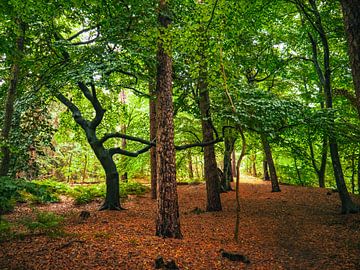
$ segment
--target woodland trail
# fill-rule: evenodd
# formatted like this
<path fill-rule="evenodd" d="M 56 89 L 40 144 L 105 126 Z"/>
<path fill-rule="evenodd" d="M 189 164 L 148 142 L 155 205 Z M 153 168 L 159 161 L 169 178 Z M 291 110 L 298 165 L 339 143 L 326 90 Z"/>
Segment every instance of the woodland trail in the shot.
<path fill-rule="evenodd" d="M 197 213 L 191 212 L 195 207 L 205 209 L 205 184 L 196 185 L 178 186 L 182 232 L 184 237 L 182 240 L 164 239 L 154 236 L 156 202 L 151 200 L 149 194 L 143 197 L 132 197 L 123 204 L 129 210 L 118 212 L 97 212 L 98 204 L 94 203 L 80 207 L 74 207 L 70 202 L 43 206 L 38 209 L 62 213 L 66 215 L 66 232 L 72 234 L 61 238 L 51 238 L 43 236 L 34 236 L 19 240 L 0 243 L 0 269 L 116 269 L 154 269 L 154 259 L 160 255 L 167 259 L 174 259 L 181 269 L 306 269 L 360 269 L 360 215 L 341 215 L 338 194 L 325 189 L 289 186 L 281 185 L 282 193 L 271 193 L 270 183 L 250 177 L 241 178 L 241 207 L 240 240 L 238 245 L 233 240 L 235 216 L 235 192 L 222 193 L 223 212 Z M 246 255 L 251 262 L 248 266 L 240 262 L 233 262 L 221 257 L 219 249 Z M 19 207 L 14 213 L 7 216 L 8 219 L 14 219 L 28 211 L 28 207 Z M 85 209 L 91 212 L 90 218 L 83 222 L 78 219 L 79 212 Z M 358 196 L 353 199 L 360 203 Z"/>

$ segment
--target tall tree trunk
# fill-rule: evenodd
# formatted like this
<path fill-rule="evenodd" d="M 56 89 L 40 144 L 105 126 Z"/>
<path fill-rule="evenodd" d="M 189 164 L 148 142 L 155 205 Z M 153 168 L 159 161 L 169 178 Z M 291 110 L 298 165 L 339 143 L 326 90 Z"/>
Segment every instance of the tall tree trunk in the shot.
<path fill-rule="evenodd" d="M 265 156 L 265 159 L 263 161 L 263 180 L 268 181 L 270 180 L 270 178 L 268 170 L 268 164 Z"/>
<path fill-rule="evenodd" d="M 154 78 L 154 77 L 151 71 L 149 71 L 149 93 L 151 98 L 150 99 L 149 105 L 150 117 L 150 140 L 152 141 L 157 138 L 156 137 L 156 84 Z M 156 200 L 157 196 L 157 181 L 156 166 L 157 168 L 156 161 L 156 149 L 157 148 L 153 147 L 150 149 L 150 153 L 151 183 L 151 198 Z"/>
<path fill-rule="evenodd" d="M 16 48 L 14 54 L 12 57 L 12 64 L 11 69 L 10 80 L 5 103 L 5 109 L 4 116 L 3 125 L 1 133 L 1 139 L 3 144 L 1 147 L 2 158 L 0 166 L 0 176 L 4 176 L 8 174 L 11 159 L 10 154 L 9 142 L 11 127 L 13 117 L 14 109 L 14 104 L 16 97 L 17 90 L 19 81 L 21 62 L 23 58 L 26 25 L 20 19 L 16 19 L 17 28 Z"/>
<path fill-rule="evenodd" d="M 208 83 L 207 60 L 204 54 L 206 46 L 206 39 L 205 35 L 201 31 L 200 42 L 200 48 L 199 53 L 200 57 L 199 78 L 198 82 L 199 100 L 199 105 L 201 116 L 201 118 L 203 141 L 207 142 L 214 140 L 213 127 L 211 119 L 210 108 L 210 100 L 208 87 Z M 218 172 L 215 154 L 215 150 L 214 145 L 204 146 L 204 171 L 206 184 L 207 196 L 207 202 L 206 211 L 221 211 L 222 209 L 220 197 L 220 180 L 218 176 Z"/>
<path fill-rule="evenodd" d="M 222 188 L 224 191 L 228 191 L 232 190 L 230 182 L 233 180 L 231 156 L 234 150 L 235 139 L 236 138 L 226 134 L 224 140 L 224 163 L 223 172 L 224 176 L 221 182 Z"/>
<path fill-rule="evenodd" d="M 342 213 L 350 213 L 359 211 L 359 207 L 353 203 L 346 186 L 340 159 L 339 155 L 338 146 L 336 135 L 332 128 L 335 124 L 334 118 L 330 119 L 331 127 L 329 131 L 329 141 L 330 153 L 332 161 L 334 174 L 340 198 L 342 205 Z M 333 109 L 332 99 L 331 78 L 330 57 L 330 53 L 328 41 L 326 33 L 323 27 L 321 17 L 316 4 L 315 0 L 309 0 L 315 17 L 315 21 L 312 25 L 316 26 L 316 30 L 320 37 L 321 43 L 323 47 L 323 76 L 319 79 L 323 82 L 324 88 L 325 104 L 327 109 Z M 316 50 L 316 46 L 314 49 L 314 43 L 311 39 L 313 46 L 313 51 Z M 315 64 L 318 63 L 316 60 Z"/>
<path fill-rule="evenodd" d="M 157 59 L 158 63 L 157 70 L 157 84 L 156 88 L 157 94 L 156 119 L 157 125 L 156 142 L 157 180 L 158 184 L 157 203 L 156 236 L 175 238 L 182 238 L 180 227 L 180 222 L 178 200 L 176 178 L 174 135 L 173 116 L 172 85 L 172 59 L 169 53 L 171 46 L 169 39 L 165 44 L 165 32 L 172 21 L 166 16 L 167 6 L 165 0 L 159 0 L 159 13 L 158 17 L 160 24 L 160 36 L 158 42 L 158 46 Z"/>
<path fill-rule="evenodd" d="M 341 0 L 341 2 L 343 13 L 345 28 L 348 40 L 349 54 L 352 72 L 354 86 L 355 90 L 357 110 L 360 118 L 360 1 L 352 0 Z"/>
<path fill-rule="evenodd" d="M 266 158 L 267 163 L 269 167 L 271 184 L 272 184 L 272 192 L 279 192 L 281 191 L 279 185 L 278 179 L 273 159 L 272 154 L 271 148 L 267 138 L 265 134 L 261 134 L 261 139 L 263 146 Z"/>

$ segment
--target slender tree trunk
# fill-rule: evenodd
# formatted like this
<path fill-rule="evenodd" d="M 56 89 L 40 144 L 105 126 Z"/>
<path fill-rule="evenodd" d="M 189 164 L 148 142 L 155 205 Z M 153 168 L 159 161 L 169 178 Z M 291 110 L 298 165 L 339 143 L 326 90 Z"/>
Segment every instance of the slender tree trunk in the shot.
<path fill-rule="evenodd" d="M 223 172 L 224 176 L 221 182 L 222 188 L 224 191 L 228 191 L 232 190 L 230 182 L 231 182 L 233 178 L 231 156 L 234 150 L 235 138 L 232 137 L 228 135 L 229 136 L 225 136 L 224 141 L 224 165 Z"/>
<path fill-rule="evenodd" d="M 325 135 L 323 139 L 322 150 L 321 160 L 320 169 L 318 173 L 319 185 L 319 187 L 325 188 L 325 176 L 327 159 L 328 147 L 328 143 L 327 138 Z"/>
<path fill-rule="evenodd" d="M 251 159 L 252 163 L 252 175 L 253 177 L 257 177 L 256 162 L 256 154 L 254 154 Z"/>
<path fill-rule="evenodd" d="M 180 222 L 177 190 L 176 177 L 175 154 L 174 137 L 173 114 L 172 87 L 172 59 L 169 53 L 171 45 L 169 41 L 165 42 L 165 32 L 171 22 L 170 18 L 166 17 L 167 6 L 165 0 L 159 0 L 159 13 L 158 17 L 160 24 L 160 36 L 158 42 L 158 47 L 157 58 L 158 62 L 157 73 L 157 84 L 156 88 L 157 94 L 156 119 L 157 124 L 156 145 L 157 177 L 158 186 L 157 189 L 157 202 L 156 235 L 161 237 L 182 238 L 180 227 Z"/>
<path fill-rule="evenodd" d="M 14 110 L 14 104 L 16 97 L 17 90 L 19 82 L 20 70 L 21 62 L 23 57 L 25 37 L 25 31 L 26 25 L 18 18 L 16 22 L 18 28 L 17 33 L 16 43 L 16 47 L 12 62 L 9 86 L 8 88 L 6 101 L 5 102 L 5 109 L 4 116 L 3 125 L 1 133 L 1 137 L 2 143 L 4 143 L 1 147 L 2 158 L 0 166 L 0 176 L 4 176 L 8 174 L 9 170 L 11 157 L 10 156 L 9 140 L 10 136 L 11 126 Z"/>
<path fill-rule="evenodd" d="M 359 211 L 359 207 L 353 203 L 346 186 L 340 159 L 339 155 L 338 146 L 336 135 L 332 128 L 335 124 L 333 117 L 330 121 L 332 126 L 329 131 L 329 141 L 330 153 L 332 161 L 334 174 L 340 198 L 342 205 L 342 213 L 351 213 Z M 324 68 L 323 75 L 319 80 L 323 81 L 324 89 L 325 103 L 327 109 L 333 109 L 332 99 L 331 78 L 330 57 L 330 53 L 328 41 L 326 33 L 323 27 L 321 17 L 318 11 L 315 0 L 309 0 L 313 10 L 315 17 L 315 22 L 316 29 L 320 37 L 323 48 L 323 64 Z M 313 45 L 313 50 L 316 49 Z"/>
<path fill-rule="evenodd" d="M 240 169 L 243 158 L 245 156 L 247 144 L 246 143 L 246 139 L 243 132 L 241 128 L 239 126 L 239 131 L 241 136 L 242 144 L 242 149 L 239 158 L 237 162 L 236 171 L 237 171 L 236 178 L 236 217 L 234 234 L 234 238 L 237 243 L 239 240 L 239 235 L 240 215 L 240 192 L 239 188 L 240 178 Z M 235 111 L 235 107 L 233 110 Z"/>
<path fill-rule="evenodd" d="M 265 181 L 269 181 L 270 179 L 269 173 L 268 170 L 268 164 L 266 160 L 266 156 L 265 159 L 263 161 L 263 178 Z"/>
<path fill-rule="evenodd" d="M 325 176 L 327 157 L 327 152 L 328 146 L 327 137 L 325 134 L 323 137 L 322 149 L 321 158 L 321 162 L 320 167 L 319 169 L 316 163 L 314 151 L 313 146 L 310 140 L 309 139 L 309 144 L 311 159 L 313 167 L 318 177 L 319 185 L 319 187 L 324 188 L 325 186 Z"/>
<path fill-rule="evenodd" d="M 193 166 L 192 155 L 190 149 L 188 152 L 188 164 L 189 178 L 192 179 L 194 178 Z"/>
<path fill-rule="evenodd" d="M 355 173 L 356 169 L 355 164 L 355 153 L 352 154 L 351 163 L 351 173 L 352 171 L 351 178 L 351 185 L 352 193 L 355 194 Z"/>
<path fill-rule="evenodd" d="M 125 171 L 122 173 L 121 178 L 122 181 L 127 182 L 128 178 L 128 175 L 126 171 L 126 164 L 127 160 L 126 156 L 122 156 L 121 159 L 122 165 L 123 163 L 123 168 L 125 168 Z M 120 93 L 120 103 L 124 106 L 126 105 L 127 101 L 126 93 L 123 89 Z M 121 138 L 121 148 L 124 150 L 126 150 L 127 146 L 127 142 L 126 138 Z M 120 129 L 121 133 L 126 134 L 127 130 L 127 125 L 124 123 L 122 123 L 120 127 Z M 125 109 L 126 111 L 126 107 L 124 107 Z"/>
<path fill-rule="evenodd" d="M 211 141 L 214 139 L 213 130 L 213 126 L 211 121 L 210 106 L 210 101 L 207 78 L 208 80 L 207 64 L 207 60 L 204 54 L 206 39 L 202 33 L 200 44 L 201 51 L 199 51 L 200 57 L 199 79 L 198 83 L 199 99 L 199 105 L 201 116 L 202 131 L 203 137 L 204 142 Z M 220 179 L 219 181 L 214 145 L 204 146 L 204 171 L 206 184 L 207 196 L 207 205 L 206 207 L 207 211 L 221 211 L 222 209 L 220 197 Z"/>
<path fill-rule="evenodd" d="M 157 138 L 156 137 L 156 84 L 154 79 L 153 78 L 152 73 L 150 70 L 149 89 L 149 93 L 151 97 L 150 100 L 149 104 L 150 116 L 150 140 L 152 141 Z M 157 181 L 156 166 L 157 168 L 156 159 L 156 149 L 157 148 L 153 147 L 150 150 L 150 157 L 151 179 L 151 197 L 152 199 L 156 199 L 157 195 Z"/>
<path fill-rule="evenodd" d="M 299 183 L 302 185 L 300 186 L 304 186 L 304 184 L 302 180 L 300 171 L 297 165 L 297 159 L 295 155 L 294 158 L 294 164 L 296 171 Z"/>
<path fill-rule="evenodd" d="M 232 160 L 231 158 L 232 166 L 232 173 L 233 177 L 236 177 L 236 157 L 235 148 L 232 153 Z M 232 177 L 231 182 L 233 182 L 233 178 Z"/>
<path fill-rule="evenodd" d="M 126 150 L 127 146 L 127 140 L 124 138 L 122 138 L 121 141 L 121 148 L 124 150 Z M 121 176 L 121 180 L 125 182 L 127 182 L 128 178 L 128 174 L 126 170 L 125 170 Z M 124 134 L 126 134 L 126 129 L 127 129 L 125 124 L 121 126 L 121 132 Z M 122 156 L 121 159 L 122 159 L 122 163 L 125 165 L 124 167 L 126 168 L 126 162 L 127 158 L 126 156 Z"/>
<path fill-rule="evenodd" d="M 271 184 L 272 184 L 272 192 L 279 192 L 281 191 L 280 188 L 273 159 L 272 154 L 271 148 L 269 143 L 265 134 L 261 134 L 261 139 L 263 146 L 267 162 L 267 163 L 269 167 Z"/>
<path fill-rule="evenodd" d="M 87 170 L 88 158 L 86 153 L 84 156 L 84 166 L 82 176 L 82 183 L 85 183 L 87 172 Z"/>

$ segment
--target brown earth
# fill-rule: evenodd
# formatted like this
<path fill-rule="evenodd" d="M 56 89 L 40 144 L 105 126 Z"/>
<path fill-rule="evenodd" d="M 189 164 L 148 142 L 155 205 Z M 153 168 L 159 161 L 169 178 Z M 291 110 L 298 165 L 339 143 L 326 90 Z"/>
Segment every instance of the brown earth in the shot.
<path fill-rule="evenodd" d="M 281 186 L 282 193 L 271 193 L 270 184 L 254 178 L 248 177 L 242 180 L 241 189 L 241 206 L 240 239 L 238 244 L 234 242 L 233 236 L 235 217 L 235 192 L 222 194 L 223 212 L 195 214 L 190 211 L 196 207 L 205 208 L 205 188 L 204 184 L 178 187 L 181 211 L 181 227 L 184 238 L 182 240 L 164 239 L 154 236 L 156 202 L 151 200 L 149 195 L 131 198 L 123 204 L 128 210 L 117 212 L 97 212 L 98 205 L 94 203 L 81 207 L 75 207 L 68 201 L 62 203 L 42 206 L 38 209 L 61 213 L 67 216 L 65 229 L 69 236 L 54 238 L 43 236 L 29 236 L 22 240 L 7 241 L 0 244 L 0 269 L 53 269 L 154 269 L 154 259 L 160 255 L 167 259 L 174 259 L 181 269 L 324 269 L 360 269 L 360 214 L 346 215 L 339 214 L 340 208 L 338 194 L 325 189 L 288 186 Z M 233 262 L 221 257 L 220 249 L 246 255 L 251 262 L 248 266 L 240 262 Z M 5 218 L 15 219 L 30 211 L 28 207 L 22 206 Z M 80 222 L 78 216 L 80 211 L 86 209 L 92 214 L 85 222 Z M 355 197 L 356 202 L 360 203 L 359 197 Z"/>

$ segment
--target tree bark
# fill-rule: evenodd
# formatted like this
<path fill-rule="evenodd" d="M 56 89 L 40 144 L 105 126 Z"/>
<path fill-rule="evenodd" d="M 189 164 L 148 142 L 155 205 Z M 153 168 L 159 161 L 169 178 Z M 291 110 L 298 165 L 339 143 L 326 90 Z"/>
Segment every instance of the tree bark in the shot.
<path fill-rule="evenodd" d="M 235 150 L 233 150 L 232 155 L 231 164 L 232 162 L 232 173 L 233 177 L 236 177 L 236 157 Z M 231 182 L 233 182 L 233 179 L 231 179 Z M 235 149 L 235 146 L 234 147 Z"/>
<path fill-rule="evenodd" d="M 336 135 L 332 128 L 335 124 L 333 117 L 330 121 L 332 126 L 329 131 L 329 141 L 330 153 L 332 161 L 334 174 L 340 198 L 342 205 L 342 213 L 351 213 L 358 212 L 359 208 L 352 200 L 347 189 L 340 160 Z M 331 82 L 330 54 L 328 39 L 322 23 L 321 17 L 316 4 L 315 0 L 309 0 L 313 12 L 315 16 L 315 21 L 311 23 L 316 27 L 316 30 L 320 37 L 321 42 L 323 49 L 323 77 L 318 78 L 323 82 L 324 89 L 325 103 L 327 109 L 333 109 Z M 307 12 L 303 7 L 302 6 L 302 11 Z"/>
<path fill-rule="evenodd" d="M 150 76 L 149 81 L 149 93 L 151 98 L 150 99 L 149 105 L 150 117 L 150 141 L 152 141 L 157 138 L 156 137 L 156 84 L 154 79 L 152 78 L 154 77 L 151 71 L 149 71 Z M 151 197 L 152 199 L 156 199 L 157 195 L 157 183 L 156 166 L 157 168 L 156 161 L 156 149 L 157 148 L 153 147 L 150 150 L 150 157 L 151 179 Z"/>
<path fill-rule="evenodd" d="M 210 100 L 208 86 L 208 81 L 207 60 L 204 52 L 206 48 L 206 41 L 207 43 L 206 35 L 202 29 L 200 32 L 199 57 L 200 55 L 199 73 L 198 84 L 197 88 L 199 93 L 199 107 L 201 115 L 201 120 L 203 140 L 205 142 L 214 140 L 213 127 L 210 111 Z M 221 211 L 222 209 L 220 197 L 220 181 L 218 174 L 214 145 L 204 146 L 204 172 L 206 184 L 207 196 L 207 202 L 206 211 Z"/>
<path fill-rule="evenodd" d="M 265 159 L 263 161 L 263 180 L 268 181 L 270 180 L 270 178 L 268 170 L 268 164 L 266 160 L 266 156 Z"/>
<path fill-rule="evenodd" d="M 318 168 L 318 166 L 316 162 L 315 157 L 313 146 L 311 141 L 309 139 L 309 144 L 311 160 L 313 167 L 318 177 L 319 187 L 324 188 L 325 186 L 325 178 L 326 166 L 327 158 L 328 146 L 327 137 L 325 134 L 323 137 L 322 150 L 321 157 L 321 161 L 320 168 Z"/>
<path fill-rule="evenodd" d="M 215 154 L 215 150 L 214 145 L 204 146 L 204 172 L 206 184 L 207 196 L 207 202 L 206 211 L 221 211 L 222 209 L 220 197 L 220 183 L 218 175 L 216 159 Z M 200 68 L 199 81 L 199 86 L 200 96 L 199 105 L 202 119 L 201 120 L 202 127 L 203 141 L 210 141 L 214 140 L 212 124 L 210 118 L 210 103 L 209 92 L 207 88 L 207 83 L 206 81 L 207 77 L 206 64 L 204 68 L 204 66 Z"/>
<path fill-rule="evenodd" d="M 348 41 L 349 53 L 351 67 L 355 91 L 356 99 L 357 110 L 360 118 L 360 1 L 350 0 L 341 0 L 344 22 Z"/>
<path fill-rule="evenodd" d="M 188 151 L 188 164 L 189 178 L 192 179 L 194 178 L 193 163 L 192 159 L 192 155 L 191 151 Z"/>
<path fill-rule="evenodd" d="M 21 64 L 23 57 L 25 38 L 25 33 L 26 25 L 20 19 L 16 19 L 17 29 L 16 47 L 14 55 L 12 58 L 12 64 L 11 69 L 10 80 L 5 103 L 5 109 L 4 116 L 3 125 L 1 133 L 1 137 L 3 144 L 1 147 L 2 158 L 0 166 L 0 176 L 4 176 L 8 174 L 10 165 L 11 155 L 9 145 L 9 141 L 12 121 L 13 117 L 14 109 L 14 103 L 16 98 L 17 88 L 18 88 Z"/>
<path fill-rule="evenodd" d="M 252 167 L 252 175 L 253 177 L 257 177 L 256 162 L 256 154 L 255 154 L 251 157 Z"/>
<path fill-rule="evenodd" d="M 158 185 L 157 190 L 157 205 L 156 234 L 157 236 L 173 238 L 182 238 L 180 227 L 180 222 L 177 189 L 176 178 L 175 155 L 173 116 L 172 85 L 172 59 L 169 54 L 170 48 L 170 42 L 164 42 L 165 32 L 171 22 L 170 18 L 165 15 L 167 9 L 166 0 L 159 0 L 159 13 L 158 17 L 160 24 L 160 36 L 158 42 L 157 61 L 158 59 L 157 74 L 157 83 L 156 90 L 157 94 L 156 115 L 157 128 L 156 139 L 156 146 L 157 178 Z"/>
<path fill-rule="evenodd" d="M 278 179 L 273 159 L 272 154 L 271 148 L 267 138 L 265 134 L 261 134 L 261 139 L 263 146 L 266 158 L 267 163 L 269 167 L 271 184 L 272 186 L 272 192 L 279 192 L 281 191 L 279 185 Z"/>
<path fill-rule="evenodd" d="M 232 190 L 230 182 L 233 181 L 232 167 L 232 163 L 231 156 L 234 150 L 235 138 L 232 137 L 228 135 L 227 137 L 225 134 L 224 143 L 224 163 L 223 172 L 224 176 L 221 180 L 222 189 L 225 191 L 229 191 Z"/>

